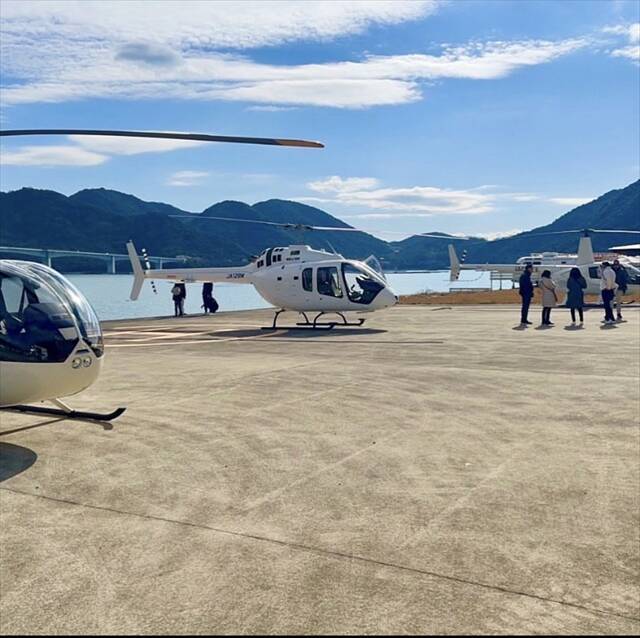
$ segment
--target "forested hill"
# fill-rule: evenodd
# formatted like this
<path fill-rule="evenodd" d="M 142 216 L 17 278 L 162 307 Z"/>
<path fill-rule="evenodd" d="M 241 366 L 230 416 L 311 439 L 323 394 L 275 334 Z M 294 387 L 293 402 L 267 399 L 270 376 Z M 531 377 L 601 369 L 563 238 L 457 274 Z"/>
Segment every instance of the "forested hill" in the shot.
<path fill-rule="evenodd" d="M 0 194 L 0 245 L 124 253 L 127 239 L 133 239 L 139 247 L 143 246 L 152 254 L 169 256 L 188 255 L 191 264 L 206 265 L 242 264 L 267 247 L 304 243 L 320 248 L 333 248 L 347 257 L 363 258 L 373 253 L 382 259 L 386 269 L 415 269 L 448 267 L 447 240 L 414 236 L 399 242 L 385 242 L 364 232 L 306 232 L 287 230 L 273 226 L 232 221 L 238 219 L 297 223 L 340 228 L 349 225 L 320 209 L 289 200 L 270 200 L 252 205 L 234 201 L 225 201 L 214 204 L 197 215 L 160 202 L 147 202 L 128 194 L 106 189 L 86 189 L 68 197 L 54 191 L 24 188 L 19 190 Z M 468 260 L 478 262 L 511 262 L 525 254 L 545 250 L 575 251 L 578 242 L 575 235 L 535 235 L 540 232 L 590 227 L 597 228 L 640 229 L 640 180 L 624 188 L 611 191 L 591 202 L 573 209 L 549 225 L 509 238 L 492 242 L 463 242 L 469 251 Z M 619 243 L 638 243 L 633 235 L 606 234 L 593 237 L 596 250 L 602 250 Z M 59 267 L 64 270 L 102 268 L 99 262 L 76 262 L 60 260 Z M 218 220 L 211 217 L 225 217 L 230 221 Z"/>

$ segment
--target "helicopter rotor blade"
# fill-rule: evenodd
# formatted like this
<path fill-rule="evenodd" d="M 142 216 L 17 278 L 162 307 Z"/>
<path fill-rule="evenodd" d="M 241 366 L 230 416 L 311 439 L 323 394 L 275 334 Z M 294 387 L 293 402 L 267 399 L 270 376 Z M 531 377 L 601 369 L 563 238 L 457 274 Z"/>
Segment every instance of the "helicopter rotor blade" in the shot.
<path fill-rule="evenodd" d="M 233 143 L 315 148 L 324 148 L 324 144 L 314 141 L 296 139 L 251 137 L 243 136 L 226 136 L 194 133 L 172 132 L 144 131 L 106 130 L 83 129 L 17 129 L 13 130 L 0 130 L 0 137 L 40 135 L 74 135 L 120 137 L 127 137 L 150 138 Z"/>
<path fill-rule="evenodd" d="M 417 236 L 423 237 L 427 237 L 445 240 L 464 240 L 479 239 L 468 236 L 446 235 L 442 235 L 427 233 L 418 233 Z"/>
<path fill-rule="evenodd" d="M 350 227 L 337 227 L 315 226 L 301 223 L 285 222 L 273 222 L 262 220 L 257 220 L 242 218 L 230 218 L 226 217 L 197 214 L 191 214 L 190 216 L 182 215 L 169 215 L 169 217 L 181 219 L 192 219 L 201 221 L 208 220 L 218 220 L 230 222 L 252 223 L 280 227 L 288 230 L 311 231 L 328 231 L 351 232 L 366 232 L 364 231 Z"/>

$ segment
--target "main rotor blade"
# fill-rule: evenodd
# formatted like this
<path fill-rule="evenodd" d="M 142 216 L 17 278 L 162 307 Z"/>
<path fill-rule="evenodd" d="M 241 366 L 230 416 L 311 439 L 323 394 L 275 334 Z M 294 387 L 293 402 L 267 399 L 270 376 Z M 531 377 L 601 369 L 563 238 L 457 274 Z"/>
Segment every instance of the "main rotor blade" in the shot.
<path fill-rule="evenodd" d="M 441 235 L 425 233 L 418 233 L 417 236 L 434 238 L 438 239 L 447 240 L 465 240 L 478 239 L 467 236 L 459 236 Z"/>
<path fill-rule="evenodd" d="M 574 230 L 553 231 L 534 233 L 526 233 L 527 237 L 532 237 L 540 235 L 572 234 L 579 233 L 583 233 L 586 237 L 591 233 L 611 233 L 640 234 L 640 230 L 596 229 L 572 229 Z"/>
<path fill-rule="evenodd" d="M 315 148 L 325 148 L 321 142 L 293 139 L 212 135 L 195 133 L 138 131 L 75 129 L 21 129 L 19 130 L 0 130 L 0 137 L 36 135 L 79 135 L 94 136 L 152 138 L 234 143 Z"/>
<path fill-rule="evenodd" d="M 193 214 L 189 216 L 183 215 L 168 215 L 171 217 L 181 219 L 191 219 L 203 221 L 206 220 L 220 220 L 230 222 L 253 223 L 280 227 L 291 230 L 310 231 L 330 231 L 353 232 L 366 232 L 355 228 L 345 227 L 333 227 L 315 226 L 299 223 L 273 222 L 268 221 L 239 218 L 232 218 L 197 214 Z"/>

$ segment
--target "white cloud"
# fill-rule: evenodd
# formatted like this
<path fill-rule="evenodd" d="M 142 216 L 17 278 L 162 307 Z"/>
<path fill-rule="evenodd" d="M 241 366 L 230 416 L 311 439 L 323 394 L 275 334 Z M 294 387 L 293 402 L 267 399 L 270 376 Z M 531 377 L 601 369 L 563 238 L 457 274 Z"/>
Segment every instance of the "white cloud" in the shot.
<path fill-rule="evenodd" d="M 619 46 L 609 52 L 612 57 L 620 57 L 628 59 L 640 66 L 640 22 L 635 23 L 606 27 L 603 32 L 614 35 L 621 36 L 628 42 L 625 46 Z"/>
<path fill-rule="evenodd" d="M 396 0 L 368 2 L 247 2 L 239 3 L 209 2 L 192 3 L 162 2 L 162 10 L 150 10 L 152 2 L 93 2 L 89 11 L 78 3 L 4 2 L 0 46 L 3 76 L 12 80 L 1 87 L 3 105 L 39 102 L 58 102 L 92 98 L 137 99 L 226 100 L 265 105 L 263 109 L 305 105 L 346 108 L 404 104 L 421 99 L 420 82 L 448 78 L 460 78 L 490 80 L 502 78 L 520 68 L 546 63 L 588 45 L 584 38 L 560 41 L 484 42 L 444 48 L 439 55 L 415 54 L 365 57 L 361 59 L 313 64 L 285 65 L 260 64 L 239 55 L 221 54 L 215 47 L 240 48 L 279 44 L 295 40 L 320 40 L 364 31 L 373 24 L 393 24 L 429 15 L 437 6 L 436 2 L 400 2 Z"/>
<path fill-rule="evenodd" d="M 206 144 L 206 142 L 182 140 L 171 140 L 155 139 L 72 135 L 66 137 L 75 144 L 69 145 L 57 145 L 23 146 L 13 150 L 2 149 L 0 157 L 2 165 L 41 166 L 93 166 L 101 164 L 107 161 L 113 156 L 165 152 L 193 147 Z"/>
<path fill-rule="evenodd" d="M 631 45 L 619 48 L 612 51 L 611 54 L 614 57 L 623 57 L 631 60 L 639 64 L 640 64 L 640 45 Z"/>
<path fill-rule="evenodd" d="M 67 138 L 88 150 L 111 155 L 133 155 L 145 153 L 155 153 L 190 148 L 207 144 L 207 142 L 183 140 L 143 138 L 109 137 L 76 135 L 72 135 Z"/>
<path fill-rule="evenodd" d="M 296 107 L 279 106 L 271 105 L 255 105 L 253 106 L 247 107 L 247 111 L 264 112 L 284 112 L 296 110 Z"/>
<path fill-rule="evenodd" d="M 378 211 L 382 209 L 385 212 L 371 213 L 364 213 L 369 219 L 373 215 L 379 218 L 401 214 L 415 216 L 462 214 L 478 214 L 490 212 L 493 208 L 492 203 L 492 196 L 473 190 L 456 190 L 425 186 L 416 186 L 405 188 L 378 188 L 379 182 L 373 178 L 342 178 L 338 176 L 333 176 L 323 180 L 311 182 L 306 185 L 313 191 L 329 194 L 332 198 L 307 197 L 305 201 L 328 202 L 335 203 Z"/>
<path fill-rule="evenodd" d="M 21 32 L 26 36 L 51 32 L 61 38 L 78 37 L 126 42 L 145 42 L 152 38 L 158 42 L 192 48 L 227 48 L 240 49 L 273 45 L 302 40 L 323 40 L 362 32 L 373 25 L 395 24 L 424 17 L 436 11 L 438 4 L 437 0 L 361 0 L 357 2 L 340 0 L 305 0 L 304 4 L 296 0 L 269 2 L 260 0 L 228 1 L 204 1 L 164 0 L 160 3 L 137 0 L 104 1 L 91 3 L 89 9 L 86 0 L 67 0 L 63 2 L 50 2 L 19 0 L 2 0 L 2 18 L 12 30 Z"/>
<path fill-rule="evenodd" d="M 449 189 L 431 186 L 383 187 L 378 179 L 370 177 L 349 177 L 331 176 L 324 179 L 308 182 L 307 187 L 312 191 L 321 195 L 296 198 L 303 202 L 329 204 L 358 208 L 359 213 L 342 217 L 356 219 L 383 219 L 428 217 L 438 215 L 483 214 L 493 212 L 504 207 L 505 203 L 520 203 L 539 202 L 544 205 L 555 204 L 572 208 L 591 201 L 591 197 L 551 197 L 533 193 L 503 192 L 496 186 L 483 186 L 466 189 Z"/>
<path fill-rule="evenodd" d="M 482 233 L 474 233 L 474 236 L 484 238 L 490 241 L 510 237 L 524 232 L 524 229 L 509 229 L 511 230 L 499 231 L 488 232 Z"/>
<path fill-rule="evenodd" d="M 179 171 L 172 174 L 166 182 L 168 186 L 179 186 L 181 187 L 198 185 L 202 183 L 204 179 L 209 176 L 209 172 L 193 171 Z"/>
<path fill-rule="evenodd" d="M 586 203 L 593 201 L 594 198 L 568 197 L 553 197 L 546 200 L 555 204 L 559 204 L 565 206 L 577 207 Z"/>
<path fill-rule="evenodd" d="M 108 156 L 88 151 L 79 147 L 69 146 L 26 146 L 13 151 L 1 150 L 0 155 L 0 164 L 18 166 L 42 166 L 46 167 L 61 166 L 93 166 L 101 164 L 108 160 Z"/>

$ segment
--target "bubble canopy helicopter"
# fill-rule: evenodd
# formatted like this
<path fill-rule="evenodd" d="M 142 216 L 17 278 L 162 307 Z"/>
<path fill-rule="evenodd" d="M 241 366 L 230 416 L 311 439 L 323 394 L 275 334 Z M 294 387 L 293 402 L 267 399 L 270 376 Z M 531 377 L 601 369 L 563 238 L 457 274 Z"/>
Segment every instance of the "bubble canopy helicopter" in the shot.
<path fill-rule="evenodd" d="M 87 388 L 97 380 L 104 361 L 104 348 L 102 332 L 98 318 L 87 300 L 68 279 L 53 269 L 38 263 L 13 260 L 0 260 L 0 408 L 81 418 L 111 420 L 122 414 L 126 408 L 118 408 L 109 414 L 75 411 L 60 399 L 73 395 Z M 211 135 L 194 133 L 80 129 L 25 129 L 21 130 L 0 130 L 0 137 L 35 135 L 77 135 L 150 138 L 314 148 L 323 148 L 322 143 L 304 140 Z M 52 402 L 57 407 L 33 406 L 24 404 L 43 401 Z"/>

